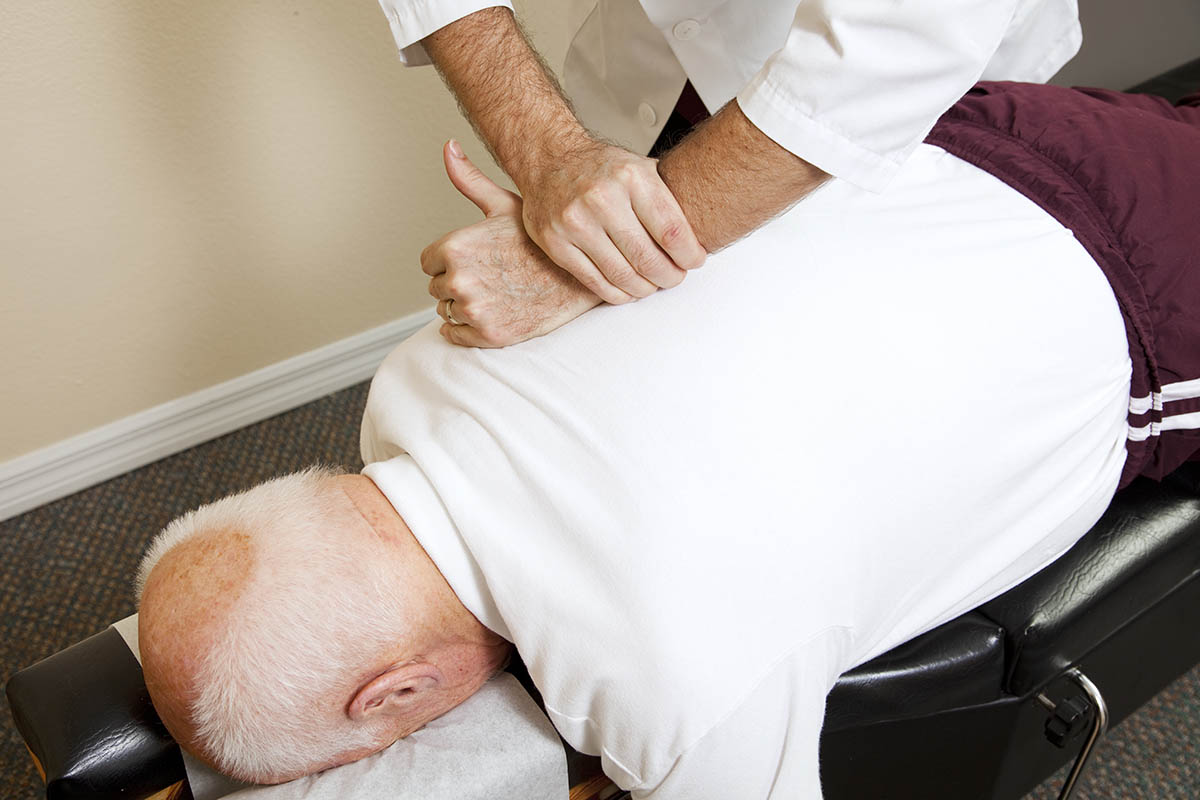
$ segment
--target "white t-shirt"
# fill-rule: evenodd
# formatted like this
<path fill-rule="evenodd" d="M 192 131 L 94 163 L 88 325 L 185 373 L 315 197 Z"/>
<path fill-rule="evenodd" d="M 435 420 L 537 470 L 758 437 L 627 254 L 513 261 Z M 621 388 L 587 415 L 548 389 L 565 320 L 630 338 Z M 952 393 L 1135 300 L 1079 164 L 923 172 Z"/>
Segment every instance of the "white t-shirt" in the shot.
<path fill-rule="evenodd" d="M 398 347 L 379 368 L 362 423 L 365 470 L 399 511 L 466 606 L 486 625 L 516 644 L 560 733 L 577 749 L 602 756 L 606 773 L 638 796 L 682 800 L 820 797 L 817 751 L 825 694 L 842 671 L 973 607 L 1036 571 L 1070 546 L 1101 515 L 1123 465 L 1130 366 L 1122 318 L 1104 276 L 1069 231 L 1011 188 L 936 148 L 922 144 L 884 195 L 836 181 L 748 238 L 711 257 L 679 286 L 628 305 L 600 307 L 547 336 L 497 351 L 453 347 L 430 324 Z"/>
<path fill-rule="evenodd" d="M 749 119 L 778 144 L 835 176 L 872 190 L 881 190 L 943 112 L 980 79 L 1044 82 L 1074 56 L 1082 42 L 1076 0 L 805 0 L 575 0 L 579 20 L 563 69 L 563 84 L 583 124 L 637 152 L 646 153 L 661 130 L 689 77 L 708 109 L 714 112 L 735 97 Z M 461 17 L 487 6 L 510 5 L 509 0 L 380 0 L 406 64 L 429 63 L 419 39 Z"/>

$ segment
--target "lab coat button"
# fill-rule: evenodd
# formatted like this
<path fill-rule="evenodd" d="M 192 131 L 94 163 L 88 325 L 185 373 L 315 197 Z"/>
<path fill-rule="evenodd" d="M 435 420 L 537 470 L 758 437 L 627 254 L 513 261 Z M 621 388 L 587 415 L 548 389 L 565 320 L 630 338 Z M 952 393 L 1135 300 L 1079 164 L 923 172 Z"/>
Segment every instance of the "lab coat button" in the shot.
<path fill-rule="evenodd" d="M 653 107 L 647 103 L 643 102 L 638 106 L 638 116 L 642 123 L 649 127 L 654 126 L 657 120 L 657 115 Z"/>
<path fill-rule="evenodd" d="M 701 25 L 698 21 L 692 19 L 686 19 L 677 23 L 673 28 L 673 35 L 678 39 L 682 41 L 692 40 L 700 31 Z"/>

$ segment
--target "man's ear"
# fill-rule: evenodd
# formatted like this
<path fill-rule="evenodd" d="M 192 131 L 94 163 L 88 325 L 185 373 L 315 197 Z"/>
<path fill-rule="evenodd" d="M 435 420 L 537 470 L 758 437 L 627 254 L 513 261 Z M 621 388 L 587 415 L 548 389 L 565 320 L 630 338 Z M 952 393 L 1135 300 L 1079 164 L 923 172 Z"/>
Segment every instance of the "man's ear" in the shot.
<path fill-rule="evenodd" d="M 442 684 L 442 675 L 439 669 L 432 664 L 421 662 L 407 662 L 390 667 L 358 689 L 347 710 L 348 716 L 355 721 L 363 721 L 383 717 L 409 717 L 437 702 L 435 690 Z"/>

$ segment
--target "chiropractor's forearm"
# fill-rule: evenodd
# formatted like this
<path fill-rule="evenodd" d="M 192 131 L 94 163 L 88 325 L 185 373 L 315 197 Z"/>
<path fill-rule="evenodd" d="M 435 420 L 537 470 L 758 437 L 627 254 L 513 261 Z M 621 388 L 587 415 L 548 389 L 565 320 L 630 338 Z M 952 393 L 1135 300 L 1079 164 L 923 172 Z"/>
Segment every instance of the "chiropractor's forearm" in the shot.
<path fill-rule="evenodd" d="M 552 168 L 563 156 L 591 139 L 577 120 L 553 76 L 529 44 L 510 10 L 496 6 L 478 11 L 440 29 L 423 40 L 427 52 L 492 154 L 524 193 L 538 184 L 541 171 Z"/>
<path fill-rule="evenodd" d="M 713 252 L 748 234 L 793 205 L 829 178 L 828 174 L 778 145 L 747 119 L 735 101 L 730 103 L 659 160 L 659 173 L 678 201 L 700 242 L 708 252 Z"/>
<path fill-rule="evenodd" d="M 610 303 L 624 303 L 679 284 L 688 270 L 702 265 L 705 254 L 680 207 L 656 171 L 656 162 L 592 137 L 579 123 L 548 70 L 531 48 L 508 9 L 486 9 L 460 19 L 423 39 L 424 46 L 481 136 L 523 195 L 522 222 L 530 238 L 550 259 L 598 297 Z"/>

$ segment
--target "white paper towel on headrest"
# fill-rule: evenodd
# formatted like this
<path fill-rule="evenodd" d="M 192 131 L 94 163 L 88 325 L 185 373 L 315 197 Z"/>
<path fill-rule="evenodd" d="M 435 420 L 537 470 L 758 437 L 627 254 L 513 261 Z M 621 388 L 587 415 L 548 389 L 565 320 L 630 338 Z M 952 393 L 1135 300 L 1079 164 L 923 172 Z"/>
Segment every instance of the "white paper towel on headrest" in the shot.
<path fill-rule="evenodd" d="M 275 786 L 251 786 L 226 778 L 184 753 L 185 766 L 194 800 L 213 800 L 222 796 L 235 800 L 383 800 L 481 800 L 500 797 L 525 798 L 529 800 L 562 800 L 569 795 L 564 748 L 552 725 L 518 681 L 508 673 L 500 673 L 463 704 L 385 750 L 361 760 L 319 774 Z M 137 639 L 137 615 L 113 624 L 140 662 Z"/>

